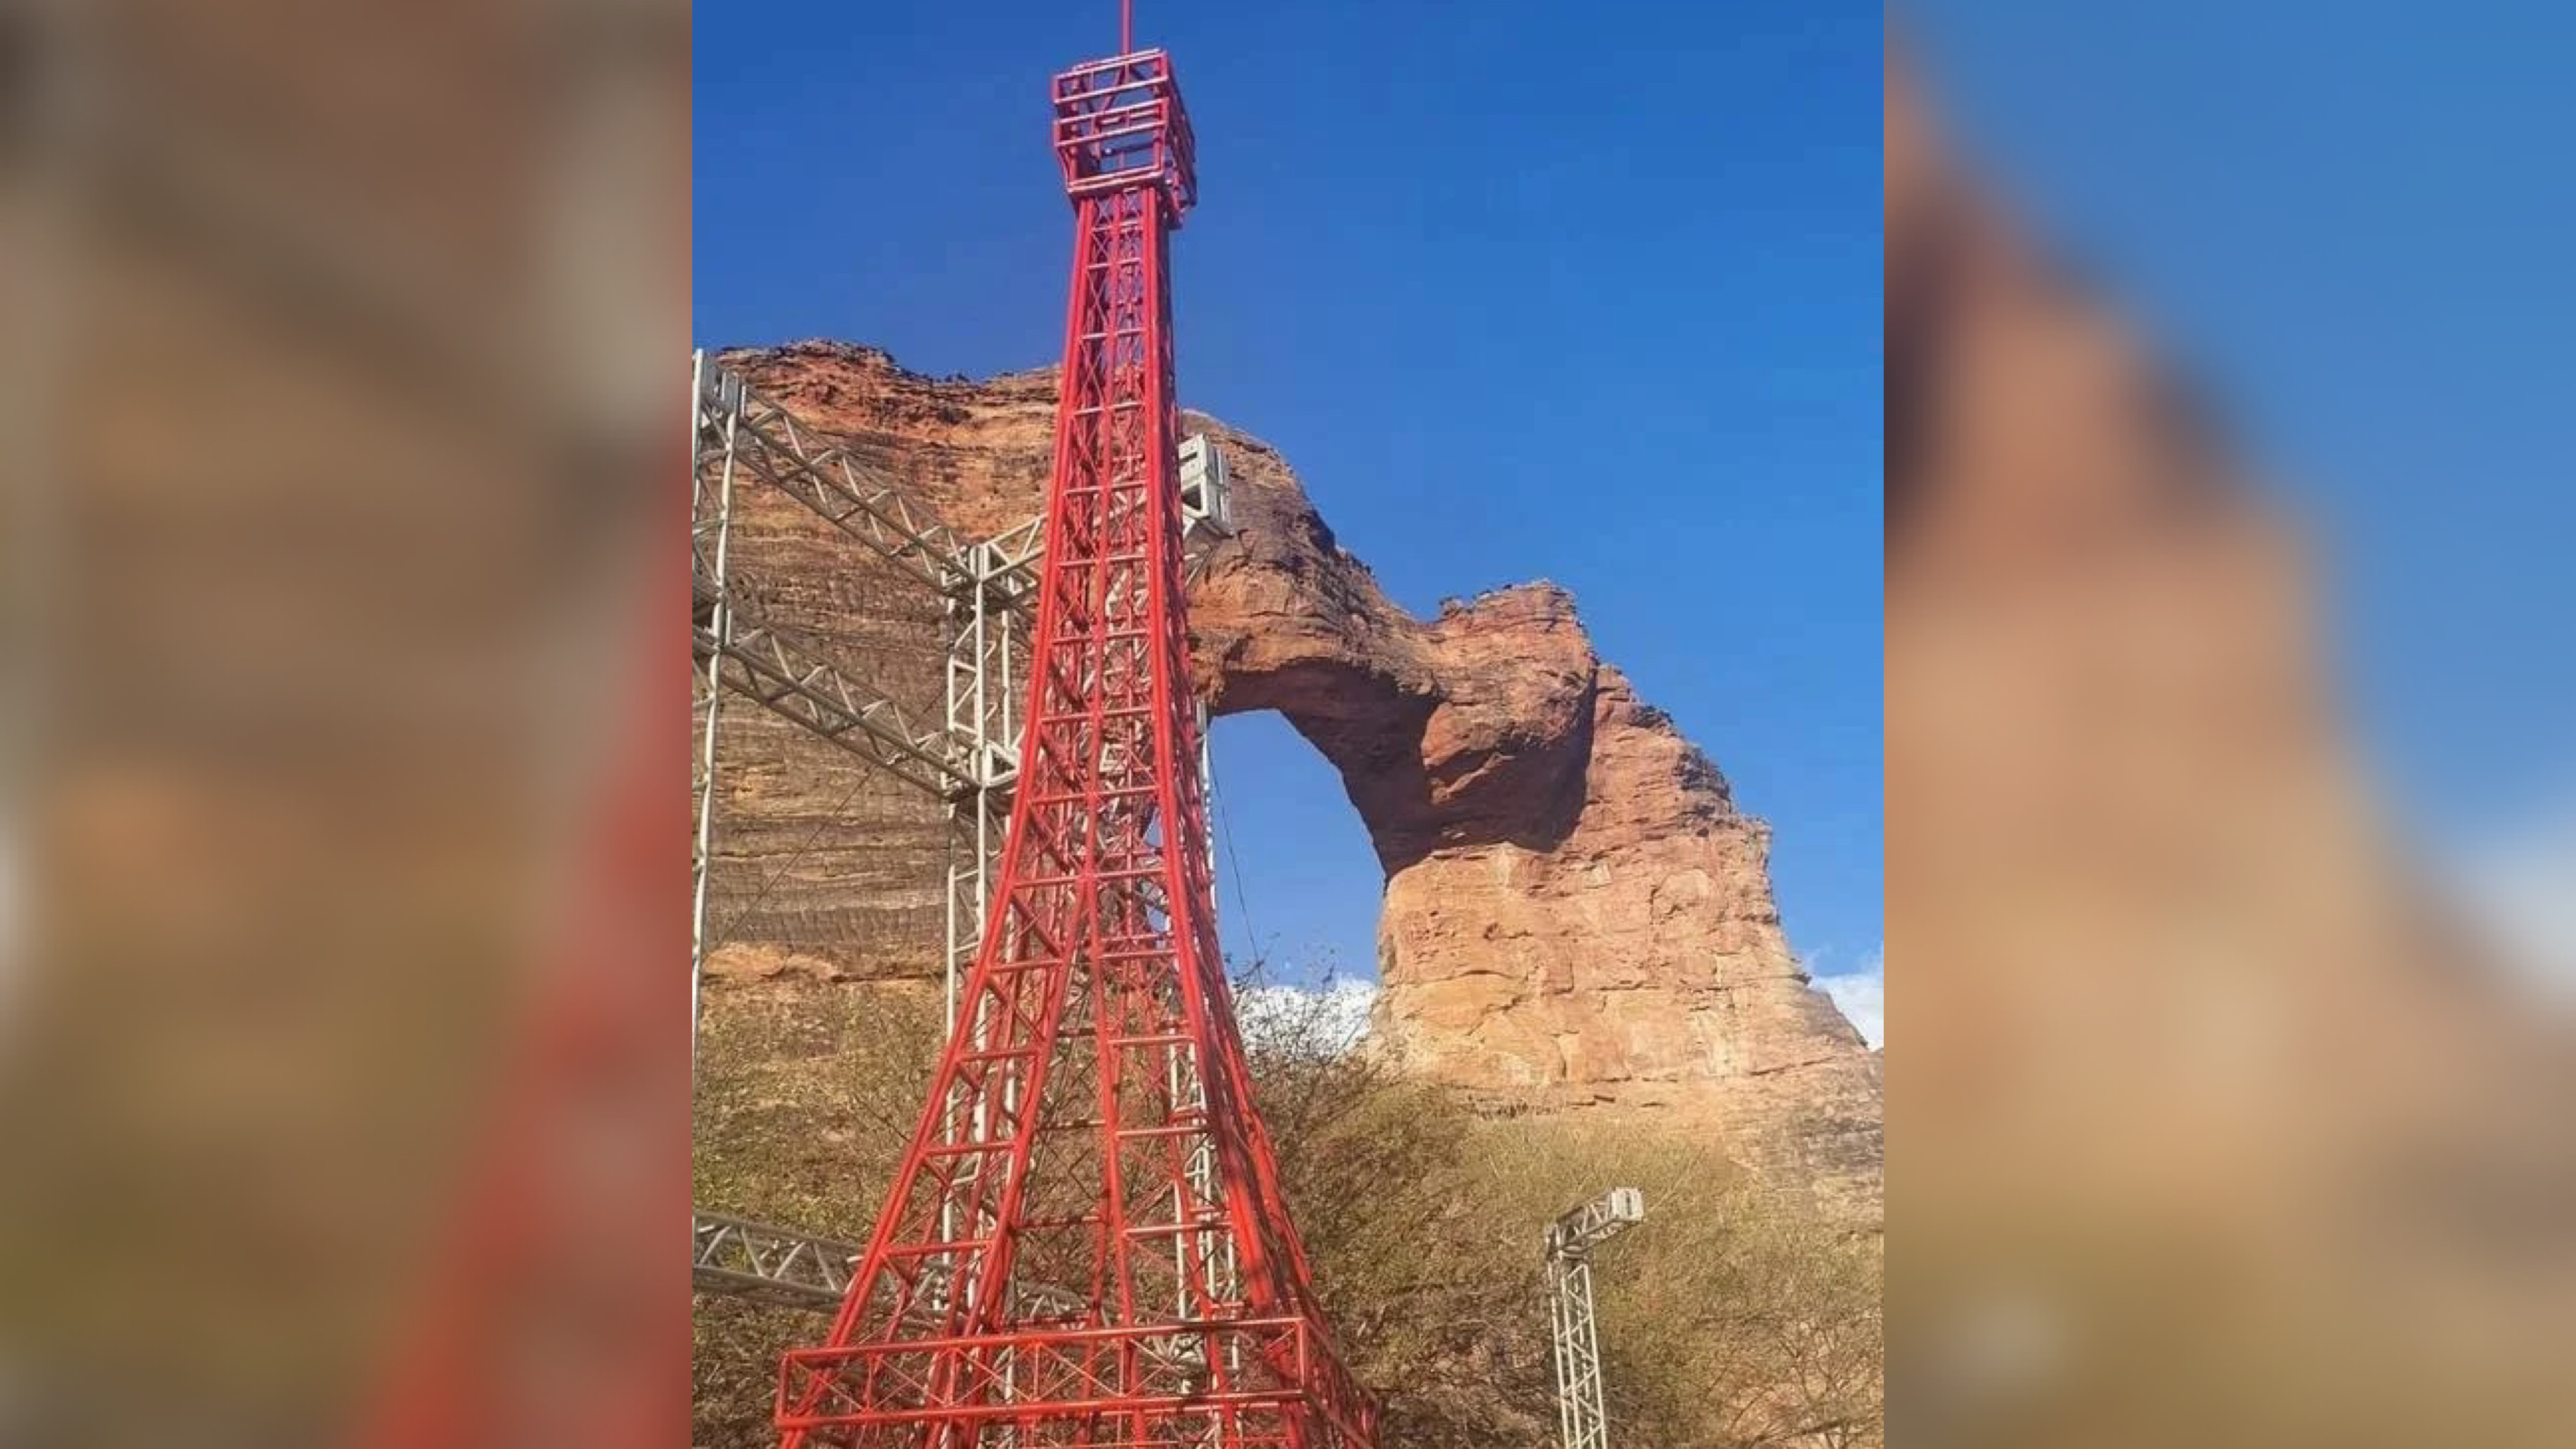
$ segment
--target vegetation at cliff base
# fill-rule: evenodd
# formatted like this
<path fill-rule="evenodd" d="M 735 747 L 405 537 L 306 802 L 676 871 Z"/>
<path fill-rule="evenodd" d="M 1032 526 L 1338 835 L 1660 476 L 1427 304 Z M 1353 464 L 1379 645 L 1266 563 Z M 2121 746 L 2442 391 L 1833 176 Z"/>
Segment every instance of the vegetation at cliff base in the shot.
<path fill-rule="evenodd" d="M 1880 1240 L 1821 1220 L 1808 1202 L 1760 1191 L 1700 1136 L 1631 1119 L 1481 1116 L 1451 1093 L 1394 1076 L 1319 1009 L 1311 1021 L 1269 1011 L 1251 1051 L 1261 1106 L 1334 1329 L 1355 1370 L 1385 1401 L 1384 1449 L 1544 1449 L 1557 1439 L 1540 1236 L 1550 1218 L 1614 1185 L 1643 1189 L 1648 1221 L 1603 1249 L 1596 1276 L 1610 1415 L 1621 1449 L 1864 1449 L 1881 1443 Z M 702 1037 L 696 1157 L 700 1205 L 862 1241 L 926 1096 L 939 1007 L 935 996 L 894 987 L 776 997 L 731 994 L 711 1000 Z M 780 1350 L 821 1336 L 821 1317 L 702 1296 L 696 1313 L 695 1443 L 708 1449 L 775 1445 L 768 1419 Z"/>

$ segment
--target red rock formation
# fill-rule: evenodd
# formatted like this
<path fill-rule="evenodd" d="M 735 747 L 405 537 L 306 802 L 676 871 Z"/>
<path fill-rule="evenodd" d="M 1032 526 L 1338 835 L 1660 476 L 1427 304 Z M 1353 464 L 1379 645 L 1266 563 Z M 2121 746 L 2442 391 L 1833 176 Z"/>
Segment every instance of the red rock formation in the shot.
<path fill-rule="evenodd" d="M 1276 450 L 1219 423 L 1192 420 L 1221 439 L 1234 476 L 1235 533 L 1211 553 L 1189 601 L 1200 687 L 1217 713 L 1276 709 L 1338 769 L 1388 877 L 1380 931 L 1377 1039 L 1407 1067 L 1517 1106 L 1613 1105 L 1704 1116 L 1745 1157 L 1844 1197 L 1875 1198 L 1879 1115 L 1877 1061 L 1827 999 L 1809 987 L 1783 937 L 1766 872 L 1767 827 L 1736 809 L 1718 769 L 1595 655 L 1566 592 L 1546 582 L 1501 590 L 1418 621 L 1390 601 L 1361 562 L 1341 548 Z M 1050 372 L 945 384 L 905 373 L 876 351 L 812 343 L 726 356 L 758 389 L 817 425 L 877 450 L 957 527 L 991 534 L 1026 519 L 1042 504 L 1055 400 Z M 788 568 L 809 593 L 827 564 L 798 554 Z M 874 821 L 893 853 L 918 858 L 896 829 Z M 915 630 L 927 688 L 927 626 Z M 818 619 L 823 599 L 786 601 Z"/>

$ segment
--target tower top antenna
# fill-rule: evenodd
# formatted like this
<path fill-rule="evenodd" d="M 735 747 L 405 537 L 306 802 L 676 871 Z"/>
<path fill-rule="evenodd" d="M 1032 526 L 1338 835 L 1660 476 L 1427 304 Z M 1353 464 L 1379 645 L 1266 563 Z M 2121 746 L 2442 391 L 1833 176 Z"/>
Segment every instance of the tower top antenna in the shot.
<path fill-rule="evenodd" d="M 1133 52 L 1133 0 L 1121 0 L 1120 6 L 1121 22 L 1120 54 Z"/>

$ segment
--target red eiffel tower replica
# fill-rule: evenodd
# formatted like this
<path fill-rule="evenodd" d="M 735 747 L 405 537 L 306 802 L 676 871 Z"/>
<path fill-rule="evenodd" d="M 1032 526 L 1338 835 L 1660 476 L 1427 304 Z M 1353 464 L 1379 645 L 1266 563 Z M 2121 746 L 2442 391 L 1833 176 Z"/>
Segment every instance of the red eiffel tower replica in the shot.
<path fill-rule="evenodd" d="M 1328 1336 L 1253 1097 L 1214 922 L 1197 720 L 1188 673 L 1167 240 L 1194 199 L 1192 135 L 1166 53 L 1133 49 L 1054 79 L 1054 142 L 1076 217 L 1076 243 L 1020 777 L 989 923 L 927 1106 L 826 1346 L 786 1355 L 776 1416 L 784 1444 L 959 1449 L 1119 1446 L 1123 1449 L 1371 1449 L 1377 1413 Z"/>

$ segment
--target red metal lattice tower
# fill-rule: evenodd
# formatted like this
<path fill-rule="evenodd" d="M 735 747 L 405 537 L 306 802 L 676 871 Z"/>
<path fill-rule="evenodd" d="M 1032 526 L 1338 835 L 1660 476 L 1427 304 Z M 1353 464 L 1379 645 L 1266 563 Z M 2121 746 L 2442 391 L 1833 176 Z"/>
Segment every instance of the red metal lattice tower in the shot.
<path fill-rule="evenodd" d="M 1076 246 L 1020 778 L 988 926 L 928 1103 L 827 1345 L 786 1355 L 776 1415 L 787 1445 L 986 1449 L 1062 1446 L 1369 1449 L 1376 1412 L 1329 1340 L 1257 1115 L 1214 924 L 1196 715 L 1189 683 L 1167 262 L 1168 237 L 1195 196 L 1191 132 L 1166 54 L 1148 49 L 1081 66 L 1054 79 L 1054 139 L 1076 215 Z"/>

